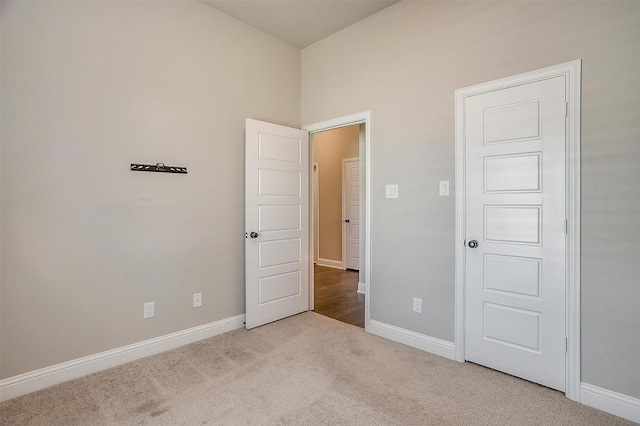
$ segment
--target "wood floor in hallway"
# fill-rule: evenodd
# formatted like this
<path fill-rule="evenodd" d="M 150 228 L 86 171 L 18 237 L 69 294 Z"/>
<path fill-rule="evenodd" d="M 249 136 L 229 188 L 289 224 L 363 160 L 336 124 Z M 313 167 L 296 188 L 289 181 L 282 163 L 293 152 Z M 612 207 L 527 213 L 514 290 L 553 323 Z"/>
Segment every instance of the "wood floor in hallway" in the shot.
<path fill-rule="evenodd" d="M 357 271 L 339 269 L 316 265 L 314 265 L 314 311 L 321 314 L 337 320 L 364 328 L 365 309 L 364 304 L 364 295 L 357 293 L 359 275 Z"/>

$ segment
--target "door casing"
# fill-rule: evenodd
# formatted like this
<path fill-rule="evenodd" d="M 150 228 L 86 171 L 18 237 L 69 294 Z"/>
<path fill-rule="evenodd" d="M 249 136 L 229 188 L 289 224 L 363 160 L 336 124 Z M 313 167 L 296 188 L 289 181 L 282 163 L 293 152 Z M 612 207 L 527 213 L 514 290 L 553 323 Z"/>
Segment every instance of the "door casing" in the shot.
<path fill-rule="evenodd" d="M 310 138 L 309 157 L 310 167 L 313 167 L 313 135 L 320 132 L 330 130 L 355 124 L 365 124 L 365 150 L 359 150 L 360 165 L 364 165 L 365 171 L 365 198 L 364 227 L 360 228 L 365 230 L 361 232 L 361 245 L 364 241 L 364 272 L 365 298 L 365 330 L 369 332 L 370 326 L 370 306 L 371 294 L 370 281 L 371 255 L 370 228 L 370 211 L 371 153 L 371 111 L 366 111 L 358 113 L 304 126 L 302 128 L 310 133 Z M 309 300 L 310 311 L 314 309 L 314 289 L 313 260 L 310 255 Z M 310 179 L 310 194 L 313 194 L 313 179 Z M 310 230 L 313 225 L 311 214 L 310 217 Z M 310 242 L 314 239 L 310 234 Z"/>
<path fill-rule="evenodd" d="M 465 289 L 465 219 L 464 106 L 466 97 L 559 76 L 564 76 L 566 80 L 566 97 L 568 105 L 567 117 L 565 157 L 566 165 L 566 200 L 567 223 L 566 236 L 566 268 L 565 272 L 566 294 L 566 323 L 567 349 L 566 358 L 565 393 L 568 398 L 576 401 L 580 401 L 580 117 L 581 59 L 570 62 L 522 74 L 455 90 L 455 175 L 456 179 L 455 256 L 455 329 L 454 344 L 456 360 L 463 363 L 465 359 L 465 307 L 464 303 Z"/>
<path fill-rule="evenodd" d="M 314 263 L 317 263 L 319 258 L 319 163 L 315 162 L 313 164 L 313 196 L 312 207 L 313 207 L 311 211 L 313 216 L 311 222 L 314 228 L 312 235 L 313 241 L 313 254 Z"/>

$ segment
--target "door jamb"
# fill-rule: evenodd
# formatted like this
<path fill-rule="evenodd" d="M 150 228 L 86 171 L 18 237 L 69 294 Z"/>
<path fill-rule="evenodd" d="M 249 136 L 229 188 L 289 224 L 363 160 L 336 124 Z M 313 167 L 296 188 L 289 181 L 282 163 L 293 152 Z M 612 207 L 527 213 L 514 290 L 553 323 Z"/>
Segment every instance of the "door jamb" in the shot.
<path fill-rule="evenodd" d="M 319 258 L 319 232 L 320 228 L 319 219 L 319 193 L 317 201 L 315 198 L 315 192 L 319 187 L 319 163 L 313 162 L 313 188 L 312 216 L 312 220 L 311 222 L 315 228 L 316 224 L 313 222 L 317 222 L 317 233 L 315 229 L 312 235 L 315 235 L 312 248 L 313 250 L 313 262 L 316 263 Z M 314 155 L 310 152 L 310 156 Z M 310 300 L 314 300 L 312 296 Z M 310 148 L 312 146 L 310 142 Z M 310 306 L 313 308 L 313 305 Z"/>
<path fill-rule="evenodd" d="M 365 150 L 359 150 L 359 158 L 365 169 L 365 215 L 364 219 L 365 269 L 364 273 L 365 287 L 365 330 L 369 332 L 370 326 L 370 308 L 371 296 L 370 275 L 371 265 L 370 208 L 371 198 L 370 194 L 371 182 L 371 111 L 364 111 L 358 113 L 304 126 L 302 128 L 310 133 L 309 161 L 311 166 L 313 165 L 313 134 L 324 131 L 330 130 L 355 124 L 365 124 Z M 310 309 L 314 308 L 313 296 L 314 284 L 313 263 L 313 259 L 310 259 L 310 274 L 309 281 Z M 311 178 L 309 192 L 313 194 L 313 180 Z M 313 239 L 311 235 L 310 244 Z M 311 214 L 309 220 L 311 220 Z"/>
<path fill-rule="evenodd" d="M 345 270 L 347 269 L 347 255 L 348 233 L 349 226 L 345 221 L 347 214 L 347 203 L 346 196 L 347 190 L 346 173 L 346 163 L 351 162 L 359 161 L 359 158 L 347 158 L 342 160 L 342 239 L 342 269 Z"/>
<path fill-rule="evenodd" d="M 581 59 L 570 62 L 510 77 L 455 90 L 455 151 L 456 203 L 455 256 L 455 332 L 454 343 L 456 361 L 465 362 L 465 347 L 464 322 L 465 307 L 464 302 L 465 280 L 464 272 L 465 262 L 465 230 L 464 213 L 465 209 L 464 140 L 464 112 L 465 98 L 492 91 L 560 76 L 564 76 L 566 80 L 566 101 L 568 106 L 567 115 L 565 157 L 566 155 L 565 172 L 566 180 L 565 195 L 567 227 L 566 232 L 566 265 L 565 273 L 566 293 L 566 332 L 567 340 L 565 394 L 571 400 L 580 401 L 580 215 L 580 153 Z"/>

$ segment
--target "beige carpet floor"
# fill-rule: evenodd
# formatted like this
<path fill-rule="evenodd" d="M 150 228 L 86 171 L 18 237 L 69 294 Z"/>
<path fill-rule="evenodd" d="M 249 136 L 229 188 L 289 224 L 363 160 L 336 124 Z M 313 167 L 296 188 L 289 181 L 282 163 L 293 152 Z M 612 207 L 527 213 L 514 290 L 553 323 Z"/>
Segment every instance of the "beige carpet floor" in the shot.
<path fill-rule="evenodd" d="M 475 365 L 458 363 L 371 335 L 360 328 L 342 323 L 312 312 L 308 312 L 252 330 L 238 330 L 39 391 L 0 404 L 0 423 L 6 425 L 628 425 L 632 423 L 569 400 L 561 393 Z"/>

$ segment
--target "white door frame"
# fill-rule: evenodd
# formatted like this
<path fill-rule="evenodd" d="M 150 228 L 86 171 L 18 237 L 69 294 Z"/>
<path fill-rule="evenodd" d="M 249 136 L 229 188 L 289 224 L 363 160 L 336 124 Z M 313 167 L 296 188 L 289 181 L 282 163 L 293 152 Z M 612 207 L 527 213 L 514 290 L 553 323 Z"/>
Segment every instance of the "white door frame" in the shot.
<path fill-rule="evenodd" d="M 302 129 L 310 133 L 310 156 L 309 160 L 311 167 L 313 164 L 313 134 L 320 132 L 334 129 L 356 124 L 365 124 L 365 149 L 359 151 L 359 155 L 360 163 L 365 165 L 365 198 L 364 237 L 365 253 L 364 265 L 365 273 L 365 330 L 369 332 L 370 326 L 370 308 L 371 294 L 370 277 L 371 263 L 370 210 L 371 166 L 371 111 L 365 111 L 337 118 L 326 121 L 303 126 Z M 314 292 L 313 259 L 310 259 L 309 295 L 310 299 L 310 309 L 314 309 L 314 303 L 313 296 Z M 310 193 L 313 193 L 313 180 L 310 178 Z"/>
<path fill-rule="evenodd" d="M 348 158 L 342 160 L 342 242 L 342 269 L 345 270 L 347 269 L 347 241 L 350 235 L 349 230 L 349 225 L 344 221 L 347 215 L 348 207 L 348 202 L 346 199 L 347 188 L 346 175 L 346 163 L 351 162 L 359 161 L 359 158 Z M 359 264 L 359 268 L 361 267 Z"/>
<path fill-rule="evenodd" d="M 314 227 L 313 235 L 313 259 L 314 263 L 319 262 L 319 234 L 320 230 L 319 215 L 319 163 L 313 161 L 313 200 L 312 204 L 313 208 L 311 209 L 312 219 L 311 223 Z M 318 196 L 316 200 L 316 190 L 318 190 Z M 314 155 L 311 151 L 310 156 Z M 312 146 L 310 144 L 310 149 Z"/>
<path fill-rule="evenodd" d="M 464 112 L 465 98 L 492 91 L 560 76 L 564 76 L 566 80 L 566 99 L 568 104 L 566 134 L 566 216 L 567 221 L 566 238 L 566 269 L 565 273 L 566 293 L 566 329 L 567 343 L 566 366 L 566 397 L 576 401 L 580 401 L 580 214 L 580 139 L 581 59 L 523 74 L 460 89 L 455 91 L 455 174 L 456 178 L 455 283 L 455 332 L 454 343 L 456 360 L 463 363 L 465 359 L 465 307 L 464 303 L 465 287 L 465 213 Z"/>

